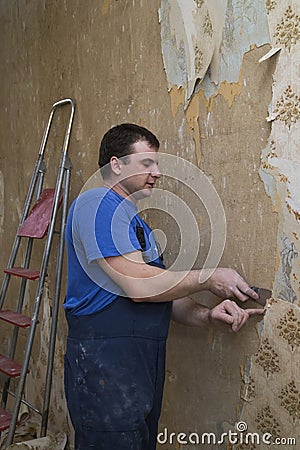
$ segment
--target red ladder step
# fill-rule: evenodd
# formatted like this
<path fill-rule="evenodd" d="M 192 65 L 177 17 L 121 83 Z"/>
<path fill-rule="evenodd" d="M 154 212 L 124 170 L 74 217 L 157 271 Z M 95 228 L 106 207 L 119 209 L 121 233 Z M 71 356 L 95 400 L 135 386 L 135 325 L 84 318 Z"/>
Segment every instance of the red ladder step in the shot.
<path fill-rule="evenodd" d="M 4 271 L 5 273 L 17 276 L 31 280 L 35 280 L 39 278 L 41 272 L 19 267 L 15 267 L 17 268 L 10 268 L 4 269 Z"/>
<path fill-rule="evenodd" d="M 18 232 L 18 236 L 35 238 L 42 239 L 46 235 L 51 218 L 53 206 L 54 201 L 55 189 L 51 188 L 49 189 L 45 189 L 41 194 L 40 198 L 39 198 L 26 219 L 20 228 Z M 62 194 L 59 200 L 59 206 L 61 205 L 62 199 Z"/>
<path fill-rule="evenodd" d="M 20 376 L 21 371 L 22 367 L 20 364 L 8 358 L 1 354 L 0 355 L 0 371 L 6 375 L 12 378 L 16 378 L 16 377 Z"/>
<path fill-rule="evenodd" d="M 31 319 L 25 315 L 21 314 L 8 310 L 4 310 L 0 311 L 0 320 L 3 320 L 14 325 L 18 326 L 22 328 L 26 328 L 30 326 L 31 322 Z"/>
<path fill-rule="evenodd" d="M 2 408 L 0 406 L 0 432 L 5 430 L 5 429 L 9 428 L 12 416 L 11 414 L 6 411 Z"/>

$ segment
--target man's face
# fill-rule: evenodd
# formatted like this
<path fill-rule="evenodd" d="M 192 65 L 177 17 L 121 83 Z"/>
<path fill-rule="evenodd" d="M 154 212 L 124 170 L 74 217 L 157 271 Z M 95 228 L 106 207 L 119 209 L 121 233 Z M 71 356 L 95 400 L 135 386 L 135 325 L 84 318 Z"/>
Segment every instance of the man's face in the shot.
<path fill-rule="evenodd" d="M 125 194 L 131 197 L 134 201 L 151 196 L 152 190 L 157 179 L 160 178 L 161 174 L 158 168 L 158 153 L 156 148 L 151 148 L 146 141 L 139 141 L 133 145 L 134 152 L 125 158 L 122 163 L 122 168 L 120 185 L 124 191 Z"/>

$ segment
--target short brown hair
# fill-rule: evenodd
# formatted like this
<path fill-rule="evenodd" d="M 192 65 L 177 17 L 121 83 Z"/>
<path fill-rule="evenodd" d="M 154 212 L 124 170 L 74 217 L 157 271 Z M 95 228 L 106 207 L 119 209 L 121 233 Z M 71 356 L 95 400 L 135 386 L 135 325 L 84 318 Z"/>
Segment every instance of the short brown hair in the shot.
<path fill-rule="evenodd" d="M 115 156 L 119 158 L 129 155 L 133 153 L 133 146 L 136 142 L 143 141 L 147 142 L 149 146 L 158 149 L 160 144 L 156 136 L 149 130 L 141 126 L 131 123 L 124 123 L 113 127 L 106 132 L 103 137 L 100 146 L 98 163 L 103 177 L 107 177 L 110 173 L 110 168 L 109 164 L 112 156 Z"/>

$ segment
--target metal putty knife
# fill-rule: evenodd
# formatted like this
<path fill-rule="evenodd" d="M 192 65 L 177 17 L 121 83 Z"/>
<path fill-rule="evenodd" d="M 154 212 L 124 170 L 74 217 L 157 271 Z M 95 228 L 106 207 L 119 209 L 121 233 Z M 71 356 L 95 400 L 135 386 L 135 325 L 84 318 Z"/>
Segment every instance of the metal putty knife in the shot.
<path fill-rule="evenodd" d="M 261 305 L 264 306 L 266 305 L 266 301 L 272 297 L 272 291 L 268 289 L 252 286 L 251 289 L 255 291 L 259 296 L 260 297 L 256 300 L 252 299 Z"/>

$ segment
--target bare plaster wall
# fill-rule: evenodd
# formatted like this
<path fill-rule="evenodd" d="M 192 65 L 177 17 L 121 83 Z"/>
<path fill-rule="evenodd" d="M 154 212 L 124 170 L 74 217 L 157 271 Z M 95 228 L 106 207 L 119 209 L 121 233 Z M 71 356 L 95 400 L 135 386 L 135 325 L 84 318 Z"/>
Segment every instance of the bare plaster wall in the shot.
<path fill-rule="evenodd" d="M 198 165 L 212 181 L 223 203 L 227 226 L 226 247 L 220 264 L 234 267 L 253 284 L 271 288 L 278 264 L 277 245 L 278 216 L 259 176 L 262 150 L 266 147 L 271 128 L 266 119 L 272 96 L 272 84 L 276 61 L 270 58 L 264 65 L 257 62 L 270 49 L 269 45 L 248 48 L 242 58 L 237 80 L 222 84 L 210 95 L 199 85 L 190 102 L 186 104 L 184 88 L 169 85 L 163 59 L 161 29 L 158 12 L 161 2 L 157 0 L 0 0 L 1 57 L 0 124 L 1 145 L 0 158 L 0 217 L 1 267 L 6 266 L 10 248 L 20 215 L 25 193 L 37 154 L 45 122 L 52 104 L 62 97 L 73 97 L 77 106 L 71 141 L 70 154 L 73 166 L 70 198 L 74 198 L 97 168 L 98 146 L 103 133 L 111 126 L 126 121 L 136 122 L 153 130 L 161 140 L 161 151 L 182 157 Z M 170 432 L 214 432 L 218 434 L 228 427 L 233 427 L 241 412 L 240 394 L 243 383 L 242 370 L 248 355 L 257 352 L 259 347 L 258 320 L 253 318 L 238 335 L 219 330 L 196 330 L 172 324 L 168 346 L 165 394 L 160 429 L 167 427 Z M 63 393 L 63 358 L 66 324 L 62 313 L 59 320 L 53 395 L 50 417 L 50 428 L 53 432 L 64 431 L 71 437 Z M 43 385 L 44 352 L 49 331 L 48 315 L 51 308 L 51 283 L 54 261 L 50 267 L 44 307 L 41 312 L 42 321 L 35 349 L 26 393 L 40 402 L 40 391 Z M 198 205 L 192 193 L 173 182 L 166 180 L 161 185 L 182 196 L 195 213 L 201 236 L 201 252 L 194 266 L 200 267 L 209 248 L 209 221 L 205 209 Z M 180 244 L 176 223 L 158 214 L 148 216 L 153 227 L 165 229 L 168 240 L 166 255 L 167 262 L 172 261 L 172 253 L 177 252 Z M 218 299 L 197 294 L 194 300 L 211 305 Z M 0 345 L 6 349 L 8 340 L 6 328 L 1 328 Z M 34 297 L 35 288 L 30 288 L 26 297 L 29 310 Z M 180 449 L 180 443 L 161 445 L 165 449 Z M 49 169 L 49 185 L 55 177 L 55 169 Z M 54 143 L 50 145 L 51 155 L 58 151 Z M 190 444 L 181 447 L 191 449 L 198 448 Z M 25 343 L 25 334 L 20 341 Z"/>

